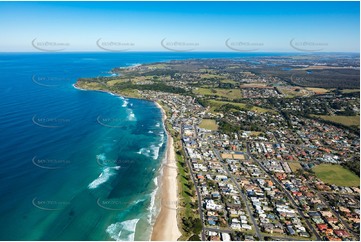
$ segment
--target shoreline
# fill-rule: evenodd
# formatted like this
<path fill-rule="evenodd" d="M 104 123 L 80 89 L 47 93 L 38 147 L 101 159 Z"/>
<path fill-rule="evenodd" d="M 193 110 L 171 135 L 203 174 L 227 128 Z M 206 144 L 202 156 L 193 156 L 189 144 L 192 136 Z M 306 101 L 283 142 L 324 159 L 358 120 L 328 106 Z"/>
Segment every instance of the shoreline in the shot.
<path fill-rule="evenodd" d="M 151 241 L 176 241 L 182 235 L 178 227 L 177 210 L 179 201 L 178 198 L 178 184 L 177 177 L 178 173 L 174 148 L 173 138 L 165 127 L 165 122 L 167 118 L 165 111 L 161 105 L 158 102 L 142 98 L 130 97 L 125 97 L 126 98 L 132 98 L 144 100 L 152 102 L 161 110 L 162 116 L 162 121 L 167 137 L 167 141 L 165 154 L 161 164 L 161 170 L 160 175 L 155 178 L 160 181 L 156 189 L 158 194 L 155 199 L 160 199 L 159 204 L 159 212 L 155 216 L 155 221 L 152 227 L 149 237 Z M 72 86 L 76 89 L 83 91 L 95 91 L 104 92 L 115 96 L 119 96 L 124 98 L 122 95 L 108 91 L 102 90 L 92 90 L 80 88 L 74 83 Z"/>
<path fill-rule="evenodd" d="M 78 90 L 85 91 L 91 91 L 100 92 L 107 93 L 114 96 L 119 96 L 124 97 L 119 94 L 114 93 L 110 91 L 102 90 L 91 89 L 87 89 L 81 88 L 76 85 L 76 83 L 72 84 L 73 87 Z"/>
<path fill-rule="evenodd" d="M 174 148 L 173 141 L 172 137 L 166 129 L 167 137 L 167 143 L 166 152 L 162 164 L 161 182 L 159 188 L 160 195 L 159 198 L 161 199 L 160 204 L 160 211 L 156 218 L 155 223 L 153 226 L 151 234 L 151 241 L 176 241 L 182 235 L 178 227 L 177 215 L 178 195 L 178 189 L 177 174 L 178 174 Z M 162 114 L 162 122 L 165 127 L 165 121 L 167 118 L 165 111 L 162 107 L 158 102 L 154 102 L 159 109 L 161 110 Z"/>

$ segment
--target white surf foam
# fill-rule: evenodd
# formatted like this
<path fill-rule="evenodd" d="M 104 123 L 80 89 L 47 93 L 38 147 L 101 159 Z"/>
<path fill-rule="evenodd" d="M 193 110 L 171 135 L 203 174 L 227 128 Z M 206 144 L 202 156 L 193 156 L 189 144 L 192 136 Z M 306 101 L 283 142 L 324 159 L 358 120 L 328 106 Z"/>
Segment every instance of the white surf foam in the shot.
<path fill-rule="evenodd" d="M 148 217 L 148 223 L 150 224 L 152 223 L 152 219 L 155 215 L 156 213 L 155 200 L 157 192 L 157 188 L 151 193 L 150 198 L 151 196 L 150 202 L 149 209 L 148 207 L 149 212 Z"/>
<path fill-rule="evenodd" d="M 156 160 L 156 158 L 157 160 L 159 156 L 160 146 L 151 145 L 151 149 L 153 154 L 152 158 Z"/>
<path fill-rule="evenodd" d="M 106 159 L 106 157 L 104 153 L 96 155 L 97 160 L 105 161 Z"/>
<path fill-rule="evenodd" d="M 139 199 L 135 201 L 132 202 L 131 205 L 134 206 L 141 202 L 143 202 L 147 199 L 144 198 L 140 198 L 142 199 Z"/>
<path fill-rule="evenodd" d="M 135 115 L 136 114 L 132 113 L 130 114 L 129 115 L 129 120 L 134 121 L 135 119 Z"/>
<path fill-rule="evenodd" d="M 151 157 L 155 160 L 157 160 L 159 157 L 160 149 L 164 143 L 163 138 L 162 139 L 158 146 L 153 144 L 149 147 L 151 148 L 142 148 L 136 153 L 143 155 L 148 156 L 146 157 Z"/>
<path fill-rule="evenodd" d="M 164 142 L 164 133 L 162 133 L 164 132 L 160 133 L 160 138 L 161 136 L 160 142 L 161 140 L 160 146 L 162 146 Z"/>
<path fill-rule="evenodd" d="M 94 189 L 98 187 L 102 184 L 108 181 L 110 177 L 114 175 L 115 174 L 114 170 L 118 170 L 122 167 L 118 166 L 114 166 L 116 167 L 108 167 L 104 168 L 100 175 L 99 174 L 98 178 L 91 182 L 88 186 L 89 189 Z"/>
<path fill-rule="evenodd" d="M 126 65 L 130 67 L 135 67 L 140 66 L 143 64 L 139 63 L 127 63 Z"/>
<path fill-rule="evenodd" d="M 146 148 L 142 148 L 136 153 L 144 155 L 148 157 L 150 157 L 151 153 L 151 150 Z"/>
<path fill-rule="evenodd" d="M 134 113 L 131 109 L 127 109 L 128 116 L 128 120 L 131 121 L 136 121 L 136 118 Z"/>
<path fill-rule="evenodd" d="M 81 87 L 78 87 L 74 84 L 71 85 L 76 89 L 84 91 L 88 91 L 88 90 L 80 88 Z"/>
<path fill-rule="evenodd" d="M 134 241 L 136 226 L 139 220 L 140 219 L 131 219 L 133 220 L 129 220 L 121 222 L 114 223 L 107 227 L 106 231 L 112 239 L 116 240 L 117 241 Z"/>
<path fill-rule="evenodd" d="M 124 100 L 122 106 L 123 107 L 127 107 L 128 103 L 129 103 L 127 99 L 122 99 Z"/>
<path fill-rule="evenodd" d="M 151 194 L 150 193 L 151 198 L 150 203 L 148 210 L 149 210 L 148 221 L 150 225 L 152 223 L 152 219 L 155 219 L 156 217 L 157 211 L 157 207 L 155 203 L 155 201 L 159 187 L 158 185 L 158 181 L 159 177 L 158 176 L 153 179 L 153 180 L 155 187 L 155 188 Z"/>

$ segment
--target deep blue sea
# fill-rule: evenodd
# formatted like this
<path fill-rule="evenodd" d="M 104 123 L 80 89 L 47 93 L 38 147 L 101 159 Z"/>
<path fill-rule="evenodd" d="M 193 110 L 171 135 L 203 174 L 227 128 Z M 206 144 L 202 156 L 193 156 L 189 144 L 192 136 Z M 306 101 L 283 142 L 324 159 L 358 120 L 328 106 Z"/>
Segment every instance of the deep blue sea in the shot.
<path fill-rule="evenodd" d="M 177 59 L 202 58 L 247 57 L 272 54 L 205 53 L 28 53 L 8 54 L 2 53 L 0 57 L 0 230 L 0 240 L 148 240 L 157 210 L 155 205 L 159 203 L 156 198 L 157 180 L 166 143 L 166 136 L 161 120 L 161 112 L 152 102 L 115 96 L 108 93 L 75 89 L 73 85 L 79 77 L 109 76 L 112 68 L 129 66 L 137 64 Z"/>

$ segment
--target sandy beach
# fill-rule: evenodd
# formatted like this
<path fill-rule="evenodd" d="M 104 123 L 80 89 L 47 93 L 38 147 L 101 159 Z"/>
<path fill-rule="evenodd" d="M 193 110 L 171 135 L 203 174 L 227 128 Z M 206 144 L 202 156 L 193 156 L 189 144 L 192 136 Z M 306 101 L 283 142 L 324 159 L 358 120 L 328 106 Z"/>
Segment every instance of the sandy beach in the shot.
<path fill-rule="evenodd" d="M 157 217 L 154 225 L 152 229 L 151 240 L 154 241 L 176 241 L 181 236 L 181 232 L 179 230 L 177 220 L 178 191 L 177 173 L 178 175 L 173 139 L 167 130 L 167 147 L 165 152 L 165 156 L 162 162 L 162 174 L 160 180 L 161 180 L 159 190 L 160 188 L 158 199 L 160 199 L 160 211 Z M 156 106 L 161 109 L 162 115 L 162 121 L 164 125 L 167 118 L 165 111 L 159 103 L 155 102 Z M 85 91 L 90 91 L 85 89 L 80 88 L 75 85 L 73 85 L 74 88 Z M 112 95 L 119 95 L 106 91 L 98 90 L 101 92 L 106 92 Z M 97 90 L 89 90 L 92 91 L 99 91 Z"/>
<path fill-rule="evenodd" d="M 163 163 L 163 174 L 161 180 L 160 195 L 161 203 L 160 212 L 157 218 L 152 232 L 151 239 L 153 241 L 176 241 L 181 235 L 178 227 L 177 220 L 178 189 L 177 186 L 177 168 L 174 149 L 173 143 L 173 139 L 167 131 L 167 148 L 165 156 Z M 163 123 L 166 118 L 165 112 L 161 106 L 157 103 L 155 104 L 162 110 L 163 116 Z"/>

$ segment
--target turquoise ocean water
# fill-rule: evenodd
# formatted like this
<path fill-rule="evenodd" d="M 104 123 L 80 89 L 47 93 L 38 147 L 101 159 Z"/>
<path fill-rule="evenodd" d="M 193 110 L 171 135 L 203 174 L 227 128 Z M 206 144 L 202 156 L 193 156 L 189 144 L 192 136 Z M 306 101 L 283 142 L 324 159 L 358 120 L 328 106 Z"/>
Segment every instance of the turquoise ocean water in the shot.
<path fill-rule="evenodd" d="M 112 68 L 129 66 L 137 64 L 176 59 L 233 57 L 244 56 L 244 54 L 214 53 L 76 53 L 49 54 L 45 53 L 28 53 L 8 54 L 2 53 L 0 57 L 0 194 L 0 240 L 148 240 L 156 213 L 156 198 L 157 178 L 166 143 L 166 136 L 161 120 L 161 112 L 152 102 L 115 96 L 107 93 L 74 89 L 73 85 L 79 77 L 109 76 Z"/>

